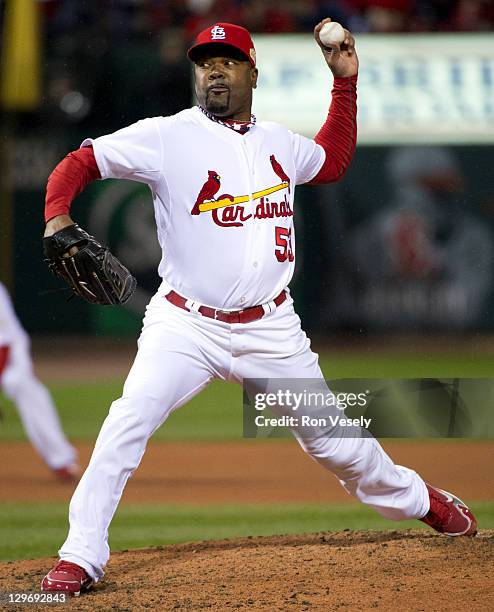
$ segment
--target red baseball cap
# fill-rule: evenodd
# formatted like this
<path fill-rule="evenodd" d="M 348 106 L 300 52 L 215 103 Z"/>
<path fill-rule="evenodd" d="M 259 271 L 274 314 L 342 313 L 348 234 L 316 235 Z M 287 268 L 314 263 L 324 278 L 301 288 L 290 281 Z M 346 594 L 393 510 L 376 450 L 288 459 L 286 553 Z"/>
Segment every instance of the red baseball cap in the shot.
<path fill-rule="evenodd" d="M 242 52 L 250 62 L 253 68 L 256 64 L 256 55 L 254 45 L 250 34 L 247 29 L 237 25 L 229 23 L 217 23 L 198 34 L 193 45 L 188 50 L 187 55 L 191 61 L 195 61 L 196 50 L 207 45 L 216 44 L 225 44 L 235 48 Z"/>

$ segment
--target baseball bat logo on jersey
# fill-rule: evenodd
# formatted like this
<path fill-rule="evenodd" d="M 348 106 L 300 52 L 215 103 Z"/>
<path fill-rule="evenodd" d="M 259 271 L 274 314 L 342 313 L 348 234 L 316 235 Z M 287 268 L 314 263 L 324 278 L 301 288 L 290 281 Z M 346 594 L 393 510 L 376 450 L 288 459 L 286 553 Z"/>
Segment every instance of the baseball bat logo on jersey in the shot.
<path fill-rule="evenodd" d="M 250 195 L 233 196 L 229 194 L 222 194 L 216 198 L 214 197 L 221 187 L 221 176 L 214 170 L 208 170 L 208 178 L 202 187 L 191 211 L 192 216 L 211 211 L 213 220 L 216 224 L 225 227 L 237 227 L 242 226 L 244 222 L 252 218 L 267 218 L 292 216 L 293 212 L 285 193 L 282 202 L 271 202 L 267 196 L 286 188 L 290 194 L 290 179 L 274 155 L 270 155 L 270 163 L 275 173 L 280 178 L 281 183 L 268 187 Z M 260 200 L 254 213 L 246 213 L 244 204 L 252 201 Z"/>

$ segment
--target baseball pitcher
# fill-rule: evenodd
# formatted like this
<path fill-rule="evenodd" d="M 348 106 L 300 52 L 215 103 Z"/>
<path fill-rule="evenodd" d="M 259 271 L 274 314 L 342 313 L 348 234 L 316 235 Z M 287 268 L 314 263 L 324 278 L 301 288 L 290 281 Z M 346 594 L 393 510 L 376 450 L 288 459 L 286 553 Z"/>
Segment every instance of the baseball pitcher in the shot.
<path fill-rule="evenodd" d="M 344 42 L 324 47 L 318 35 L 327 19 L 315 26 L 314 37 L 334 78 L 331 106 L 326 121 L 314 139 L 305 138 L 276 123 L 259 121 L 251 114 L 253 91 L 257 86 L 258 74 L 254 45 L 247 29 L 228 23 L 218 23 L 200 33 L 188 53 L 194 70 L 197 105 L 172 116 L 148 118 L 107 136 L 85 140 L 78 151 L 70 153 L 52 173 L 47 186 L 45 251 L 53 269 L 67 280 L 76 292 L 97 303 L 118 303 L 126 300 L 133 287 L 132 276 L 91 237 L 77 227 L 69 214 L 71 202 L 84 187 L 95 179 L 119 178 L 145 182 L 152 192 L 159 240 L 163 253 L 158 272 L 163 282 L 146 309 L 136 357 L 119 400 L 114 402 L 99 434 L 90 463 L 70 502 L 70 532 L 59 552 L 60 562 L 43 578 L 42 589 L 78 594 L 102 578 L 109 555 L 108 528 L 128 479 L 139 464 L 150 436 L 176 410 L 217 378 L 242 384 L 243 379 L 315 379 L 326 388 L 317 357 L 300 325 L 288 288 L 295 266 L 294 193 L 297 184 L 334 182 L 342 177 L 350 163 L 356 144 L 356 89 L 358 66 L 354 37 L 346 30 Z M 349 493 L 390 519 L 421 519 L 438 531 L 452 535 L 473 535 L 476 531 L 475 517 L 459 499 L 426 484 L 413 470 L 393 464 L 376 440 L 358 430 L 350 437 L 338 431 L 320 438 L 295 429 L 294 433 L 303 450 L 336 476 Z M 77 257 L 85 257 L 82 274 Z"/>

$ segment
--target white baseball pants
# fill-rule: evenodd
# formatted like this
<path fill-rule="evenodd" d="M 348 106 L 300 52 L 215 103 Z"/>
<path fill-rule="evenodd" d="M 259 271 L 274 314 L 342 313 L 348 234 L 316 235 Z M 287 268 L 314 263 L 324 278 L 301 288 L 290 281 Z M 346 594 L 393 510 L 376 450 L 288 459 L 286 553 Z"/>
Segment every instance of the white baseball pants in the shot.
<path fill-rule="evenodd" d="M 24 428 L 29 440 L 44 460 L 50 469 L 56 469 L 76 463 L 77 457 L 76 451 L 69 443 L 62 430 L 56 409 L 50 394 L 46 388 L 36 377 L 33 370 L 30 352 L 29 340 L 23 335 L 17 337 L 10 345 L 10 351 L 7 365 L 3 373 L 1 383 L 6 396 L 14 402 L 17 408 Z"/>
<path fill-rule="evenodd" d="M 274 312 L 253 323 L 232 325 L 190 313 L 170 304 L 164 297 L 165 291 L 162 286 L 148 306 L 135 360 L 124 386 L 122 397 L 113 403 L 99 435 L 89 464 L 71 500 L 69 535 L 59 552 L 61 558 L 81 565 L 96 581 L 103 576 L 103 569 L 109 559 L 108 528 L 127 481 L 139 464 L 149 438 L 174 410 L 180 407 L 216 378 L 241 383 L 244 378 L 291 378 L 324 379 L 318 364 L 318 356 L 310 350 L 310 343 L 300 325 L 290 297 Z M 294 432 L 303 449 L 315 460 L 335 475 L 349 492 L 361 501 L 373 507 L 384 517 L 397 520 L 423 517 L 429 509 L 429 498 L 424 482 L 414 471 L 394 464 L 375 439 L 354 437 L 303 438 L 301 432 Z"/>

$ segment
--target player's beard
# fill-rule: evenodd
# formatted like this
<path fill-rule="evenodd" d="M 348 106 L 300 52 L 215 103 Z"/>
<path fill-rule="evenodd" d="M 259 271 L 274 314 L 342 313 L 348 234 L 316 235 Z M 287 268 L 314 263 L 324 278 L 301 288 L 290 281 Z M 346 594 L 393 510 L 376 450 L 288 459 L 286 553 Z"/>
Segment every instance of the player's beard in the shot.
<path fill-rule="evenodd" d="M 208 92 L 206 98 L 206 110 L 214 115 L 220 116 L 224 116 L 229 114 L 230 102 L 230 91 L 224 91 L 221 95 L 217 95 L 212 92 Z"/>

